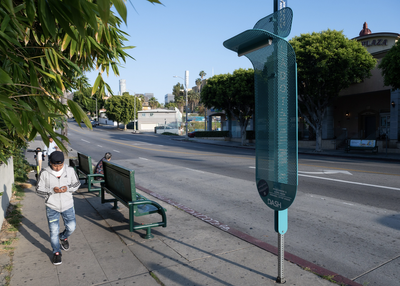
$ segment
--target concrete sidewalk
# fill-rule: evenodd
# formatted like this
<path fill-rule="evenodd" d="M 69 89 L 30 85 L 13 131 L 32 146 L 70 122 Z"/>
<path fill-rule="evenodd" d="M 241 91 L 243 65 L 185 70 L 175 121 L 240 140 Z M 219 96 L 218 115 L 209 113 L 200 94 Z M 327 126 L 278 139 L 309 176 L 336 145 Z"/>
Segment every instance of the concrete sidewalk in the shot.
<path fill-rule="evenodd" d="M 15 248 L 12 264 L 11 286 L 26 285 L 32 286 L 53 285 L 149 285 L 255 285 L 277 285 L 275 281 L 278 273 L 278 261 L 276 246 L 272 246 L 187 207 L 137 185 L 137 192 L 157 202 L 167 209 L 167 228 L 153 228 L 154 239 L 144 240 L 145 229 L 129 233 L 128 220 L 128 209 L 121 204 L 119 210 L 113 210 L 111 203 L 101 204 L 100 198 L 90 192 L 83 186 L 74 194 L 77 223 L 77 228 L 69 240 L 72 248 L 67 252 L 63 250 L 63 263 L 56 267 L 51 262 L 52 254 L 43 198 L 34 193 L 35 183 L 34 174 L 30 172 L 30 181 L 33 186 L 26 190 L 26 195 L 22 203 L 22 224 L 17 235 L 18 239 L 14 244 Z M 286 285 L 337 285 L 303 268 L 306 268 L 322 276 L 329 276 L 346 285 L 361 285 L 290 254 L 286 252 L 284 266 Z M 156 214 L 135 219 L 135 223 L 145 223 L 149 221 L 160 221 L 160 216 Z M 33 156 L 27 156 L 27 160 L 33 164 Z"/>
<path fill-rule="evenodd" d="M 11 286 L 27 285 L 31 286 L 54 285 L 70 286 L 81 285 L 144 285 L 149 286 L 166 285 L 276 285 L 275 281 L 278 274 L 276 248 L 258 240 L 186 207 L 138 186 L 137 192 L 157 202 L 167 209 L 167 228 L 153 228 L 154 239 L 144 240 L 145 229 L 129 233 L 128 220 L 128 209 L 121 204 L 119 210 L 113 210 L 111 203 L 101 204 L 100 198 L 90 192 L 83 186 L 74 194 L 77 224 L 77 228 L 69 240 L 71 247 L 69 251 L 62 251 L 63 264 L 56 266 L 51 263 L 52 252 L 49 240 L 49 232 L 45 212 L 44 200 L 34 192 L 35 184 L 34 173 L 30 173 L 30 182 L 33 186 L 27 189 L 22 205 L 22 223 L 13 246 L 15 247 L 12 263 Z M 284 272 L 287 285 L 336 285 L 289 261 L 284 261 Z M 320 268 L 314 268 L 312 264 L 286 253 L 285 257 L 302 265 L 309 265 L 312 270 L 328 276 L 336 274 Z M 160 216 L 156 214 L 135 219 L 135 223 L 145 223 L 149 221 L 160 221 Z M 336 275 L 336 280 L 342 281 L 349 285 L 359 285 L 343 277 Z M 28 162 L 33 163 L 33 156 L 27 156 Z"/>
<path fill-rule="evenodd" d="M 137 231 L 130 233 L 128 227 L 128 210 L 123 206 L 118 210 L 111 210 L 111 203 L 102 205 L 99 197 L 92 193 L 87 193 L 87 189 L 82 188 L 74 195 L 77 223 L 76 232 L 69 238 L 71 247 L 68 252 L 63 251 L 63 263 L 55 267 L 51 261 L 52 256 L 43 199 L 34 193 L 34 186 L 26 190 L 22 211 L 23 217 L 15 249 L 11 282 L 11 286 L 26 285 L 33 286 L 56 285 L 159 285 L 276 285 L 277 267 L 277 256 L 268 252 L 198 218 L 185 211 L 150 196 L 138 190 L 138 192 L 159 203 L 167 210 L 168 224 L 167 228 L 154 228 L 152 232 L 155 237 L 149 240 L 142 239 L 146 231 Z M 334 285 L 334 284 L 285 260 L 285 269 L 286 285 Z M 137 223 L 143 223 L 149 220 L 160 220 L 157 214 L 136 219 Z"/>
<path fill-rule="evenodd" d="M 153 228 L 154 238 L 149 240 L 142 239 L 146 231 L 137 231 L 130 233 L 128 227 L 128 210 L 122 206 L 120 210 L 112 210 L 110 203 L 102 205 L 99 197 L 83 188 L 75 195 L 75 204 L 77 223 L 76 232 L 69 238 L 71 247 L 68 252 L 63 251 L 63 263 L 57 267 L 51 263 L 52 253 L 50 246 L 43 199 L 35 194 L 33 187 L 26 190 L 22 211 L 23 217 L 14 254 L 11 286 L 24 285 L 36 286 L 49 285 L 163 285 L 274 285 L 277 274 L 277 256 L 244 241 L 177 208 L 151 197 L 167 209 L 168 228 Z M 285 275 L 288 285 L 334 285 L 292 263 L 285 261 Z M 149 220 L 149 215 L 144 219 L 137 220 L 137 224 Z M 161 283 L 157 283 L 156 276 Z"/>

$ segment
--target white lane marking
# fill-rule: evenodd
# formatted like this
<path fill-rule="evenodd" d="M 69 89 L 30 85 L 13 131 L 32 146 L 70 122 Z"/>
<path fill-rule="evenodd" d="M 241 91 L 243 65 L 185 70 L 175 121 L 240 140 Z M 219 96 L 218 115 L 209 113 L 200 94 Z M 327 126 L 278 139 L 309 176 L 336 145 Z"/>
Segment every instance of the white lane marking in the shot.
<path fill-rule="evenodd" d="M 323 171 L 315 172 L 310 172 L 302 171 L 298 171 L 298 173 L 314 175 L 321 175 L 338 174 L 342 174 L 351 175 L 353 174 L 347 171 L 335 170 L 321 170 Z"/>
<path fill-rule="evenodd" d="M 103 147 L 101 145 L 97 145 L 99 147 Z"/>
<path fill-rule="evenodd" d="M 135 146 L 148 145 L 153 145 L 155 144 L 145 143 L 133 143 L 131 144 Z"/>
<path fill-rule="evenodd" d="M 144 160 L 150 160 L 145 158 L 140 157 L 138 158 Z"/>
<path fill-rule="evenodd" d="M 188 168 L 184 168 L 191 171 L 202 173 L 206 173 L 198 170 Z"/>
<path fill-rule="evenodd" d="M 389 187 L 385 186 L 381 186 L 369 184 L 364 183 L 347 181 L 335 179 L 322 177 L 312 176 L 303 174 L 299 174 L 299 176 L 314 178 L 318 179 L 334 181 L 339 182 L 351 184 L 367 186 L 379 188 L 388 189 L 399 191 L 400 191 L 400 188 Z"/>
<path fill-rule="evenodd" d="M 343 202 L 343 204 L 353 206 L 355 204 L 347 203 Z"/>
<path fill-rule="evenodd" d="M 249 168 L 255 169 L 255 166 L 249 166 Z"/>
<path fill-rule="evenodd" d="M 116 150 L 112 150 L 118 153 L 120 153 L 120 151 Z"/>
<path fill-rule="evenodd" d="M 89 141 L 82 139 L 81 140 L 87 143 L 91 143 Z"/>

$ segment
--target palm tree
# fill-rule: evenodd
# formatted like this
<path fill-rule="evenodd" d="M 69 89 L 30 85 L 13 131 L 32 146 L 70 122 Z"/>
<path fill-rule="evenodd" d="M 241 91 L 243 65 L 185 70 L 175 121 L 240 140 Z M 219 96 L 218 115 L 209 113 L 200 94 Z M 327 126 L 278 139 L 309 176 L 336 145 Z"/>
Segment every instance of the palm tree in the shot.
<path fill-rule="evenodd" d="M 199 93 L 192 90 L 188 92 L 188 101 L 190 108 L 191 112 L 193 112 L 195 108 L 197 103 L 198 103 L 200 98 Z"/>
<path fill-rule="evenodd" d="M 183 96 L 178 96 L 180 97 L 175 97 L 175 102 L 177 106 L 181 113 L 183 113 L 183 108 L 185 105 L 185 100 Z"/>
<path fill-rule="evenodd" d="M 202 70 L 199 74 L 199 75 L 201 78 L 202 81 L 203 79 L 206 75 L 207 74 L 203 71 Z"/>
<path fill-rule="evenodd" d="M 200 93 L 200 89 L 202 82 L 201 78 L 197 78 L 195 82 L 195 83 L 197 87 L 198 92 Z"/>
<path fill-rule="evenodd" d="M 149 104 L 151 108 L 152 109 L 157 108 L 158 104 L 159 104 L 156 98 L 154 97 L 153 97 L 149 99 Z"/>
<path fill-rule="evenodd" d="M 205 117 L 205 130 L 207 130 L 207 119 L 206 112 L 207 114 L 207 110 L 205 107 L 204 111 Z M 202 70 L 199 74 L 199 75 L 201 78 L 202 81 L 203 79 L 206 75 L 207 74 L 203 71 Z"/>

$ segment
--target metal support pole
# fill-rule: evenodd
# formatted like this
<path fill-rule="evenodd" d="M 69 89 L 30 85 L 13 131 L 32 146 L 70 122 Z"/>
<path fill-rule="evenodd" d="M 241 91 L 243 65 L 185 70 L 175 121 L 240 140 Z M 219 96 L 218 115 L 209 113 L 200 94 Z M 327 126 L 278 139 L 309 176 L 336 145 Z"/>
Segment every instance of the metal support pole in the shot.
<path fill-rule="evenodd" d="M 134 125 L 133 129 L 136 134 L 136 94 L 134 94 Z"/>
<path fill-rule="evenodd" d="M 278 233 L 278 276 L 276 280 L 277 283 L 284 284 L 286 281 L 284 277 L 284 234 L 282 234 Z"/>
<path fill-rule="evenodd" d="M 187 85 L 185 89 L 186 97 L 186 107 L 185 105 L 186 111 L 185 127 L 186 135 L 186 139 L 188 139 L 188 111 L 187 113 L 188 105 L 187 90 Z"/>
<path fill-rule="evenodd" d="M 385 123 L 385 129 L 386 145 L 386 155 L 387 157 L 388 147 L 388 124 L 387 126 L 388 120 L 386 116 Z"/>
<path fill-rule="evenodd" d="M 185 106 L 186 110 L 186 115 L 185 126 L 186 134 L 185 138 L 188 139 L 188 94 L 189 76 L 189 72 L 187 69 L 185 72 L 185 78 L 184 80 L 185 84 L 186 102 Z"/>

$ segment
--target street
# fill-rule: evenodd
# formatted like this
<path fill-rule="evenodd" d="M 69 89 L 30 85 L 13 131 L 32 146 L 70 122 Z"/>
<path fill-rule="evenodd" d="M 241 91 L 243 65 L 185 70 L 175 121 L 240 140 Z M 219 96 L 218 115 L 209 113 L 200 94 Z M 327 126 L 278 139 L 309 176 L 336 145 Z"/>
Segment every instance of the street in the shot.
<path fill-rule="evenodd" d="M 285 238 L 285 250 L 291 253 L 365 285 L 398 285 L 400 261 L 400 205 L 400 164 L 391 162 L 317 156 L 299 155 L 299 185 L 296 198 L 289 210 L 289 228 Z M 85 127 L 81 129 L 75 122 L 70 122 L 69 136 L 71 148 L 91 156 L 96 163 L 107 152 L 113 153 L 112 162 L 135 170 L 135 179 L 137 184 L 171 199 L 274 246 L 277 246 L 277 235 L 274 231 L 274 212 L 265 205 L 259 197 L 255 184 L 255 151 L 251 149 L 225 147 L 173 140 L 174 137 L 159 135 L 153 133 L 135 134 L 110 128 L 95 128 L 91 131 Z"/>

